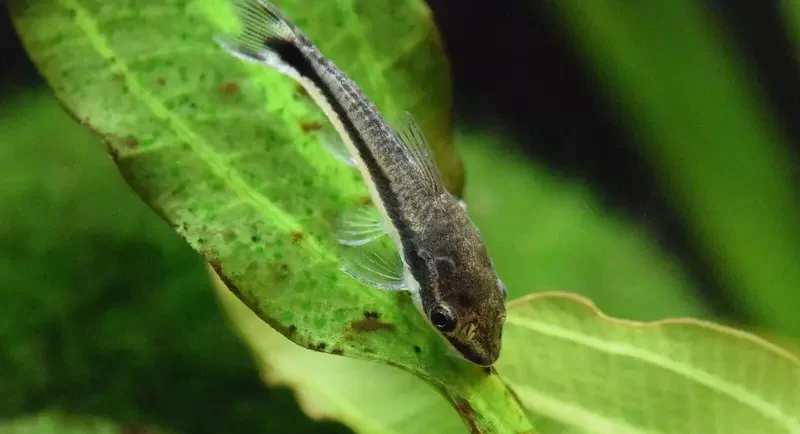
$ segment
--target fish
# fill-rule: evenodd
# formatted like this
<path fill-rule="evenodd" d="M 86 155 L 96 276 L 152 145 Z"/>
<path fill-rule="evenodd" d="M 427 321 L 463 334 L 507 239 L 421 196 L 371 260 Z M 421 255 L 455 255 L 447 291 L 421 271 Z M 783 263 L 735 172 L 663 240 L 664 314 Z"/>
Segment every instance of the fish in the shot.
<path fill-rule="evenodd" d="M 344 211 L 336 230 L 339 243 L 359 250 L 358 258 L 341 266 L 342 271 L 367 286 L 383 291 L 407 291 L 424 318 L 450 346 L 451 352 L 476 365 L 487 367 L 494 365 L 500 354 L 503 329 L 506 317 L 506 288 L 498 276 L 481 234 L 468 215 L 463 201 L 447 190 L 423 133 L 413 116 L 406 112 L 400 121 L 389 123 L 353 80 L 319 51 L 309 38 L 268 0 L 234 0 L 234 8 L 241 25 L 240 31 L 215 36 L 216 42 L 231 55 L 278 71 L 299 83 L 324 112 L 345 145 L 344 151 L 328 147 L 341 160 L 357 169 L 368 188 L 373 206 Z M 376 252 L 375 242 L 387 236 L 397 249 L 389 257 Z"/>

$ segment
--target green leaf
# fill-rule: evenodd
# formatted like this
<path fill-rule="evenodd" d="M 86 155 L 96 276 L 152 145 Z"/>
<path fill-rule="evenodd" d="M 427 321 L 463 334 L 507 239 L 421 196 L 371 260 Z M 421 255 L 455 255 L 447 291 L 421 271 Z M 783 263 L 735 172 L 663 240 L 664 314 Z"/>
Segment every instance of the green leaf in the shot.
<path fill-rule="evenodd" d="M 621 219 L 599 214 L 590 193 L 579 186 L 555 179 L 544 170 L 516 156 L 510 142 L 498 137 L 476 131 L 465 132 L 460 130 L 456 142 L 464 156 L 470 179 L 466 193 L 470 214 L 479 224 L 511 296 L 522 296 L 527 289 L 555 287 L 580 291 L 597 297 L 616 314 L 635 317 L 656 317 L 703 312 L 698 302 L 689 295 L 689 283 L 641 230 Z M 464 433 L 453 412 L 429 386 L 400 370 L 373 363 L 323 355 L 299 348 L 259 321 L 233 297 L 222 291 L 222 304 L 237 329 L 251 348 L 269 384 L 291 386 L 308 415 L 341 421 L 360 433 L 389 433 L 406 434 L 427 432 Z M 550 433 L 548 426 L 536 426 L 538 433 Z M 375 393 L 375 384 L 380 384 L 382 393 Z M 498 199 L 496 193 L 501 187 L 504 194 Z M 648 291 L 635 289 L 647 285 Z M 505 346 L 520 344 L 506 341 Z"/>
<path fill-rule="evenodd" d="M 566 0 L 553 3 L 570 25 L 581 47 L 598 67 L 600 78 L 610 85 L 613 101 L 619 101 L 644 145 L 643 151 L 686 220 L 695 237 L 703 241 L 703 255 L 716 270 L 721 284 L 741 300 L 747 314 L 758 323 L 786 335 L 800 337 L 800 292 L 796 290 L 800 285 L 800 213 L 786 139 L 770 118 L 764 97 L 757 87 L 758 79 L 732 49 L 729 39 L 712 15 L 702 7 L 702 3 L 685 0 L 663 0 L 638 2 Z"/>
<path fill-rule="evenodd" d="M 340 357 L 307 350 L 296 345 L 264 323 L 235 297 L 214 274 L 220 300 L 234 327 L 251 348 L 254 357 L 262 369 L 264 379 L 270 386 L 288 386 L 294 391 L 299 404 L 310 417 L 320 420 L 326 419 L 342 422 L 356 432 L 364 434 L 463 433 L 467 431 L 454 409 L 430 386 L 405 371 L 371 361 Z"/>
<path fill-rule="evenodd" d="M 216 48 L 211 37 L 233 18 L 225 1 L 151 0 L 131 4 L 72 0 L 18 0 L 10 3 L 13 20 L 30 55 L 70 112 L 104 141 L 127 182 L 217 270 L 231 290 L 265 321 L 298 344 L 315 350 L 392 363 L 428 381 L 447 397 L 474 432 L 524 432 L 531 427 L 497 376 L 446 354 L 445 344 L 415 309 L 407 294 L 392 294 L 363 287 L 340 272 L 331 221 L 351 204 L 360 203 L 368 192 L 356 173 L 323 151 L 318 139 L 307 133 L 323 115 L 289 80 L 276 72 L 240 62 Z M 444 58 L 429 13 L 421 1 L 400 3 L 385 0 L 366 3 L 317 2 L 313 8 L 301 3 L 282 2 L 278 4 L 320 44 L 320 48 L 352 76 L 389 112 L 402 106 L 414 112 L 430 138 L 450 135 L 448 81 Z M 460 165 L 448 149 L 451 140 L 432 140 L 447 172 L 453 190 L 460 176 L 451 169 Z M 376 312 L 379 319 L 365 317 L 365 312 Z"/>
<path fill-rule="evenodd" d="M 592 303 L 580 296 L 562 293 L 541 293 L 515 300 L 510 305 L 504 340 L 504 351 L 496 368 L 530 413 L 535 427 L 542 433 L 558 432 L 562 429 L 585 433 L 644 433 L 707 434 L 796 433 L 800 431 L 800 360 L 790 353 L 753 335 L 699 320 L 677 319 L 646 323 L 609 318 L 598 311 Z"/>
<path fill-rule="evenodd" d="M 68 415 L 54 412 L 45 412 L 8 421 L 0 421 L 0 432 L 4 434 L 108 434 L 131 433 L 166 434 L 166 431 L 149 427 L 132 426 L 122 427 L 115 423 L 101 418 Z"/>

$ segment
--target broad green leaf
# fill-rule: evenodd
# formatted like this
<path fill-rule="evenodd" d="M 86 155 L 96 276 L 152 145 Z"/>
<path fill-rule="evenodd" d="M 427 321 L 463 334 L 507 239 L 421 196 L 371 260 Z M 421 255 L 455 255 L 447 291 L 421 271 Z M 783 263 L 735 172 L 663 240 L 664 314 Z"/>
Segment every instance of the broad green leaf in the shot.
<path fill-rule="evenodd" d="M 335 356 L 308 350 L 297 346 L 263 322 L 227 289 L 212 270 L 221 303 L 235 328 L 251 348 L 255 359 L 262 368 L 264 380 L 272 386 L 286 386 L 294 390 L 299 404 L 310 417 L 317 419 L 329 419 L 344 423 L 356 432 L 363 434 L 421 434 L 433 432 L 444 434 L 467 432 L 456 411 L 429 385 L 403 370 L 370 361 Z"/>
<path fill-rule="evenodd" d="M 150 427 L 136 426 L 121 426 L 105 419 L 63 414 L 54 412 L 44 412 L 38 414 L 0 422 L 0 433 L 5 434 L 112 434 L 129 433 L 166 434 L 166 431 Z"/>
<path fill-rule="evenodd" d="M 564 15 L 582 47 L 601 72 L 600 76 L 616 94 L 610 99 L 620 102 L 645 147 L 643 151 L 682 213 L 695 237 L 702 241 L 704 256 L 716 270 L 724 288 L 736 294 L 748 314 L 760 324 L 786 335 L 800 337 L 800 266 L 800 213 L 786 140 L 770 117 L 748 65 L 740 61 L 713 15 L 703 9 L 702 3 L 685 0 L 663 0 L 640 2 L 566 0 L 552 3 Z"/>
<path fill-rule="evenodd" d="M 497 365 L 498 371 L 529 412 L 537 432 L 552 432 L 650 434 L 707 434 L 798 433 L 800 427 L 800 359 L 788 352 L 751 334 L 693 319 L 675 319 L 646 323 L 615 319 L 602 315 L 588 299 L 565 293 L 540 293 L 511 301 L 504 339 L 504 351 Z"/>
<path fill-rule="evenodd" d="M 215 47 L 211 38 L 233 18 L 224 0 L 108 2 L 84 0 L 15 0 L 10 3 L 14 23 L 38 68 L 74 116 L 103 139 L 128 184 L 217 270 L 231 290 L 265 321 L 298 344 L 321 351 L 392 363 L 430 382 L 447 397 L 474 432 L 524 432 L 531 426 L 498 377 L 449 355 L 443 342 L 416 311 L 407 294 L 391 294 L 364 287 L 340 273 L 331 221 L 348 206 L 362 202 L 367 190 L 355 172 L 324 152 L 318 140 L 307 131 L 315 129 L 322 115 L 286 76 L 235 60 Z M 443 56 L 427 10 L 421 2 L 398 3 L 386 0 L 353 5 L 349 2 L 277 2 L 307 33 L 384 108 L 406 107 L 418 116 L 431 137 L 449 136 L 449 95 L 440 93 L 449 85 Z M 432 140 L 438 154 L 448 156 L 449 140 Z M 444 171 L 461 165 L 443 164 Z M 460 179 L 450 171 L 448 179 Z"/>

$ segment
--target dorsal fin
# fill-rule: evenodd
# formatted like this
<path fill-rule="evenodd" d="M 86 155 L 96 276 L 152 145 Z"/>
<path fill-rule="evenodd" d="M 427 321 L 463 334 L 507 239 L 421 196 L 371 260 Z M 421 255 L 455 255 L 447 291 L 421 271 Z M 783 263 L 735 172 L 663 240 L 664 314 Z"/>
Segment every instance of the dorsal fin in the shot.
<path fill-rule="evenodd" d="M 397 129 L 397 134 L 407 147 L 413 163 L 433 192 L 437 192 L 443 189 L 441 176 L 430 149 L 422 131 L 419 125 L 409 112 L 404 112 L 404 116 Z"/>

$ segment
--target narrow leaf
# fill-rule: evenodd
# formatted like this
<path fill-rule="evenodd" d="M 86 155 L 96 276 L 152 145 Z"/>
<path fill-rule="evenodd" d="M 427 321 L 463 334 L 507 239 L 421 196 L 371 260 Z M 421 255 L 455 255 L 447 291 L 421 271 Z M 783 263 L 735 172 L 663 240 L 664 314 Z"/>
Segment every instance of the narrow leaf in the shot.
<path fill-rule="evenodd" d="M 567 0 L 551 3 L 564 16 L 589 60 L 596 65 L 613 101 L 620 101 L 643 145 L 643 150 L 696 237 L 703 241 L 703 253 L 726 289 L 737 295 L 746 311 L 757 323 L 794 337 L 800 337 L 800 293 L 796 290 L 800 283 L 800 211 L 786 139 L 770 117 L 768 106 L 749 65 L 739 56 L 721 24 L 701 3 L 685 0 L 664 0 L 637 2 Z"/>

